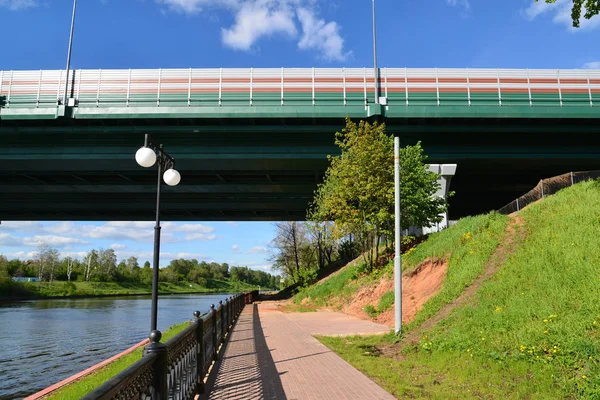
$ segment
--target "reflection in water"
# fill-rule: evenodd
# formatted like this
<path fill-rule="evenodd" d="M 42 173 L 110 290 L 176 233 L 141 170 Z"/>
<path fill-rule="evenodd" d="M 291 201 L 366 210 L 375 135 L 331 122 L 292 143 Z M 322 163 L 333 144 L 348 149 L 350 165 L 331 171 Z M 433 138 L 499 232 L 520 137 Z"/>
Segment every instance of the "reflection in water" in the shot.
<path fill-rule="evenodd" d="M 22 398 L 70 376 L 130 347 L 147 337 L 149 332 L 151 300 L 149 296 L 134 297 L 44 300 L 28 301 L 0 305 L 0 378 L 0 399 Z M 212 304 L 224 299 L 232 294 L 214 294 L 210 295 L 172 295 L 159 297 L 158 328 L 163 331 L 171 325 L 191 319 L 195 310 L 206 312 Z"/>

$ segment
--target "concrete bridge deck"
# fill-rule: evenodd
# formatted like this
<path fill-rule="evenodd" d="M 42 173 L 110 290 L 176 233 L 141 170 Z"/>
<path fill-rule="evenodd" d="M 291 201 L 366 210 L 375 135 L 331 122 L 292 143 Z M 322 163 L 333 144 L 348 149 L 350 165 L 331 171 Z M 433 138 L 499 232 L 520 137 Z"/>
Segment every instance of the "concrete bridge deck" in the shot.
<path fill-rule="evenodd" d="M 387 333 L 389 327 L 335 313 L 283 314 L 271 303 L 247 305 L 233 330 L 216 375 L 208 384 L 205 399 L 213 400 L 274 399 L 278 400 L 393 399 L 395 398 L 314 338 L 312 334 L 329 335 L 338 335 L 364 333 L 369 334 Z"/>

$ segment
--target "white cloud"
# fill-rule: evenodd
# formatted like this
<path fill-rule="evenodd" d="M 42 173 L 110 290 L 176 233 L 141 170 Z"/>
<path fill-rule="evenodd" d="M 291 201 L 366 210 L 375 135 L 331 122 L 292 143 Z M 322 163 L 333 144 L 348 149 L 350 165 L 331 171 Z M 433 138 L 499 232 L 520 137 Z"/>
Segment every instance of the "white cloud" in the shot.
<path fill-rule="evenodd" d="M 316 17 L 313 11 L 306 8 L 299 8 L 297 11 L 298 17 L 301 23 L 303 32 L 302 37 L 298 44 L 299 48 L 304 50 L 309 49 L 313 49 L 318 50 L 324 59 L 331 60 L 341 61 L 346 60 L 349 54 L 344 52 L 344 39 L 341 37 L 339 25 L 334 21 L 326 23 L 325 21 Z"/>
<path fill-rule="evenodd" d="M 51 247 L 64 247 L 69 245 L 78 244 L 88 244 L 89 242 L 77 238 L 60 236 L 52 235 L 35 235 L 37 236 L 23 238 L 23 244 L 26 246 L 37 246 L 42 243 L 44 243 Z"/>
<path fill-rule="evenodd" d="M 237 263 L 234 265 L 246 266 L 251 269 L 254 270 L 261 270 L 268 273 L 274 274 L 274 272 L 271 264 L 261 264 L 254 262 L 250 262 L 248 263 Z"/>
<path fill-rule="evenodd" d="M 218 237 L 217 236 L 213 234 L 208 235 L 204 233 L 192 233 L 194 234 L 189 234 L 185 236 L 185 240 L 188 241 L 198 240 L 203 241 L 209 241 L 214 240 Z"/>
<path fill-rule="evenodd" d="M 13 236 L 9 234 L 5 233 L 0 233 L 0 245 L 13 247 L 20 246 L 23 244 L 23 240 L 21 238 Z"/>
<path fill-rule="evenodd" d="M 110 247 L 111 248 L 114 250 L 122 250 L 126 249 L 127 246 L 123 244 L 115 243 L 116 244 L 111 244 Z"/>
<path fill-rule="evenodd" d="M 158 3 L 167 5 L 170 9 L 175 11 L 184 13 L 193 14 L 200 12 L 202 10 L 201 6 L 206 4 L 207 2 L 203 0 L 157 0 Z"/>
<path fill-rule="evenodd" d="M 173 222 L 165 222 L 162 226 L 164 230 L 168 230 L 174 232 L 191 232 L 212 233 L 214 230 L 214 228 L 206 225 L 198 224 L 177 224 Z"/>
<path fill-rule="evenodd" d="M 178 259 L 182 258 L 187 259 L 194 259 L 205 260 L 208 258 L 206 255 L 199 253 L 194 253 L 180 252 L 178 253 L 166 253 L 164 258 L 171 259 Z"/>
<path fill-rule="evenodd" d="M 78 229 L 74 223 L 69 221 L 63 221 L 53 225 L 45 226 L 44 231 L 56 234 L 62 234 L 73 233 L 78 231 Z"/>
<path fill-rule="evenodd" d="M 166 5 L 170 10 L 177 12 L 188 14 L 195 14 L 199 13 L 203 11 L 203 7 L 208 7 L 212 6 L 219 7 L 234 6 L 242 0 L 155 0 L 160 4 Z"/>
<path fill-rule="evenodd" d="M 37 5 L 36 1 L 32 0 L 0 0 L 0 7 L 5 7 L 9 9 L 10 10 L 17 10 L 29 8 L 37 6 Z"/>
<path fill-rule="evenodd" d="M 155 0 L 160 4 L 166 6 L 170 11 L 193 15 L 199 14 L 206 8 L 211 8 L 223 10 L 233 16 L 234 22 L 231 26 L 221 28 L 223 45 L 236 50 L 249 51 L 253 49 L 258 41 L 266 37 L 282 36 L 288 39 L 297 39 L 300 25 L 303 33 L 298 43 L 300 49 L 318 51 L 324 59 L 332 61 L 342 61 L 346 59 L 349 53 L 344 52 L 344 41 L 340 34 L 340 27 L 335 21 L 327 22 L 317 17 L 318 0 Z M 453 0 L 462 3 L 468 0 Z"/>
<path fill-rule="evenodd" d="M 141 241 L 152 241 L 154 233 L 151 227 L 142 229 L 133 227 L 129 228 L 115 226 L 110 223 L 100 226 L 87 226 L 82 228 L 82 236 L 94 239 L 124 240 Z"/>
<path fill-rule="evenodd" d="M 600 69 L 600 61 L 593 61 L 595 62 L 590 62 L 586 63 L 581 67 L 584 69 Z"/>
<path fill-rule="evenodd" d="M 454 6 L 459 6 L 464 7 L 465 10 L 469 10 L 470 8 L 470 4 L 469 0 L 446 0 L 449 5 Z"/>
<path fill-rule="evenodd" d="M 226 29 L 222 29 L 222 40 L 225 45 L 234 49 L 241 50 L 250 50 L 254 43 L 264 36 L 270 36 L 276 34 L 283 34 L 289 37 L 295 37 L 297 33 L 296 27 L 293 19 L 294 15 L 292 11 L 284 1 L 262 0 L 253 0 L 244 2 L 239 10 L 237 10 L 235 18 L 235 24 L 230 28 Z"/>
<path fill-rule="evenodd" d="M 64 252 L 60 252 L 60 257 L 63 258 L 70 257 L 74 259 L 77 259 L 82 260 L 86 257 L 88 253 L 84 251 L 74 252 L 62 251 Z M 31 252 L 34 253 L 36 252 Z"/>
<path fill-rule="evenodd" d="M 26 260 L 35 258 L 36 252 L 34 251 L 27 252 L 23 251 L 17 251 L 19 252 L 4 253 L 5 256 L 9 259 L 17 259 Z"/>
<path fill-rule="evenodd" d="M 33 221 L 2 221 L 0 224 L 0 231 L 15 231 L 25 233 L 40 233 L 44 231 L 44 227 L 41 223 Z"/>
<path fill-rule="evenodd" d="M 527 19 L 531 21 L 543 14 L 551 14 L 553 22 L 560 25 L 564 25 L 569 30 L 573 32 L 580 30 L 590 30 L 600 26 L 600 17 L 596 16 L 588 20 L 582 16 L 587 12 L 583 6 L 580 21 L 580 28 L 573 28 L 572 23 L 571 11 L 573 4 L 571 0 L 558 0 L 554 3 L 547 4 L 544 0 L 540 0 L 537 2 L 532 2 L 528 8 L 522 11 L 522 13 Z"/>
<path fill-rule="evenodd" d="M 238 254 L 242 253 L 241 252 L 240 247 L 239 249 L 239 245 L 235 244 L 232 247 L 232 249 L 233 253 Z"/>
<path fill-rule="evenodd" d="M 268 249 L 266 247 L 260 246 L 254 246 L 247 252 L 250 254 L 264 254 L 268 253 Z"/>

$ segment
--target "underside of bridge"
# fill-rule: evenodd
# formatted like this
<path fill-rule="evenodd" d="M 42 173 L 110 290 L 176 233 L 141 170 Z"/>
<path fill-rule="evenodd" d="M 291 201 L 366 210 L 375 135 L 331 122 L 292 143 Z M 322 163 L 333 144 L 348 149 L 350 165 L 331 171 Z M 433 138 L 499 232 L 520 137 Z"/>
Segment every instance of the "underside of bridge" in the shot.
<path fill-rule="evenodd" d="M 333 135 L 345 125 L 343 119 L 201 119 L 187 118 L 100 120 L 83 120 L 59 118 L 50 120 L 0 120 L 0 220 L 153 220 L 155 210 L 156 168 L 144 169 L 133 158 L 146 133 L 176 158 L 176 168 L 181 172 L 182 182 L 176 187 L 163 186 L 161 213 L 163 220 L 303 220 L 317 184 L 323 180 L 328 154 L 337 154 Z M 600 169 L 600 120 L 453 118 L 391 118 L 386 121 L 389 131 L 400 136 L 403 145 L 421 141 L 431 163 L 457 163 L 459 168 L 449 188 L 457 193 L 451 200 L 450 218 L 454 219 L 499 208 L 530 189 L 541 179 L 570 171 Z"/>

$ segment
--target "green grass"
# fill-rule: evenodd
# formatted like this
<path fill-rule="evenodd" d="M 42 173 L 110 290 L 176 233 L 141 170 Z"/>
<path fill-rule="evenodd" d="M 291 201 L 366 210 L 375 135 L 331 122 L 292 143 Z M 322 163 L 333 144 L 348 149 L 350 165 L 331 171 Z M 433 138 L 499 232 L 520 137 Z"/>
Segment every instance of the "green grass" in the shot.
<path fill-rule="evenodd" d="M 380 314 L 392 308 L 394 303 L 395 297 L 395 292 L 393 290 L 386 292 L 380 299 L 378 305 L 377 310 Z"/>
<path fill-rule="evenodd" d="M 30 283 L 18 284 L 24 290 L 16 291 L 15 295 L 28 297 L 46 297 L 95 296 L 142 295 L 147 295 L 151 294 L 151 284 L 116 282 L 74 282 L 54 281 L 51 286 L 48 282 L 38 283 Z M 234 282 L 223 280 L 209 280 L 206 286 L 201 286 L 196 283 L 184 282 L 159 282 L 159 293 L 163 294 L 186 293 L 204 293 L 232 291 L 232 292 L 256 289 L 256 286 L 250 285 L 240 282 Z M 0 296 L 6 295 L 0 288 Z M 19 283 L 10 282 L 11 286 Z"/>
<path fill-rule="evenodd" d="M 139 348 L 131 353 L 126 355 L 103 367 L 89 375 L 58 390 L 49 395 L 46 399 L 67 400 L 74 400 L 79 399 L 88 393 L 100 386 L 114 376 L 121 372 L 141 358 L 143 348 Z M 189 321 L 181 324 L 171 326 L 163 334 L 161 341 L 163 344 L 172 337 L 189 326 Z"/>
<path fill-rule="evenodd" d="M 434 353 L 422 351 L 412 354 L 401 361 L 383 356 L 377 346 L 388 344 L 393 340 L 389 335 L 385 337 L 378 336 L 358 337 L 316 337 L 323 343 L 386 390 L 398 398 L 439 399 L 551 399 L 559 398 L 551 377 L 551 369 L 545 364 L 531 364 L 523 360 L 518 360 L 514 363 L 509 364 L 478 356 L 470 357 L 469 353 L 450 351 Z"/>
<path fill-rule="evenodd" d="M 520 212 L 528 235 L 494 276 L 482 285 L 471 302 L 457 309 L 430 330 L 424 333 L 418 346 L 401 348 L 401 362 L 378 354 L 374 346 L 390 345 L 391 336 L 381 338 L 320 338 L 324 343 L 369 376 L 396 395 L 423 398 L 565 398 L 600 399 L 600 181 L 582 183 L 553 195 Z M 472 220 L 457 224 L 463 232 L 468 224 L 474 240 L 453 250 L 447 279 L 440 294 L 429 300 L 417 317 L 424 320 L 435 313 L 436 305 L 465 289 L 463 283 L 471 279 L 458 277 L 476 276 L 480 269 L 470 257 L 469 250 L 484 255 L 490 250 L 477 239 L 497 237 L 501 229 L 493 223 L 472 225 Z M 435 242 L 444 235 L 439 234 L 418 247 L 412 254 L 423 252 L 427 246 L 438 251 L 427 254 L 442 254 L 444 246 Z M 454 234 L 448 229 L 444 240 Z"/>
<path fill-rule="evenodd" d="M 294 296 L 294 303 L 301 304 L 304 299 L 309 304 L 319 307 L 324 306 L 329 306 L 333 305 L 332 300 L 339 301 L 349 300 L 360 286 L 360 282 L 357 282 L 358 277 L 365 269 L 364 264 L 356 265 L 352 264 L 335 273 L 326 280 L 320 284 L 301 289 L 299 293 Z"/>

